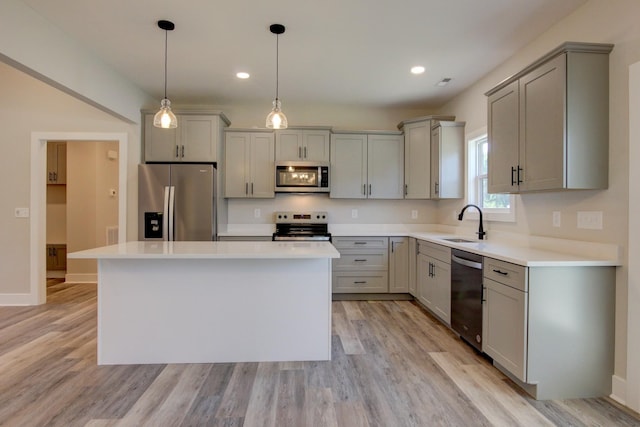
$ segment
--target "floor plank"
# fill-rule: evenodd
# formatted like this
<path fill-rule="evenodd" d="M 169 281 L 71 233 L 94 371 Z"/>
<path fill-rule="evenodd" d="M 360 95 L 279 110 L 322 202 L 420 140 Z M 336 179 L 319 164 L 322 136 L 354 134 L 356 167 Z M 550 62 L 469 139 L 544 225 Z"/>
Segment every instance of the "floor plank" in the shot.
<path fill-rule="evenodd" d="M 35 307 L 0 307 L 0 424 L 11 426 L 82 426 L 101 427 L 146 425 L 163 426 L 331 427 L 418 426 L 640 426 L 640 417 L 606 398 L 544 401 L 533 400 L 431 314 L 412 301 L 337 301 L 333 303 L 332 361 L 303 362 L 96 366 L 96 285 L 70 285 L 57 280 L 48 283 L 48 304 Z"/>

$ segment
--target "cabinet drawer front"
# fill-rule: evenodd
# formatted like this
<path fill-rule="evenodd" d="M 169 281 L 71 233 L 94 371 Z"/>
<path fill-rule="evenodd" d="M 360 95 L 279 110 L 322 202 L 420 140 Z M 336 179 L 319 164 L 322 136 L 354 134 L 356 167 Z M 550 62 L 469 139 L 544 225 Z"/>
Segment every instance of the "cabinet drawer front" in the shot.
<path fill-rule="evenodd" d="M 388 266 L 388 260 L 387 251 L 375 251 L 354 253 L 349 251 L 341 251 L 341 257 L 333 260 L 333 268 L 337 270 L 387 270 Z"/>
<path fill-rule="evenodd" d="M 527 292 L 528 290 L 528 284 L 526 271 L 526 267 L 521 266 L 503 261 L 485 257 L 484 260 L 484 277 L 494 280 L 498 282 L 522 291 Z"/>
<path fill-rule="evenodd" d="M 353 272 L 334 272 L 332 285 L 333 293 L 388 293 L 388 280 L 387 273 Z"/>
<path fill-rule="evenodd" d="M 335 247 L 339 249 L 345 248 L 346 249 L 356 248 L 363 249 L 387 249 L 388 245 L 388 237 L 335 237 L 332 239 Z"/>
<path fill-rule="evenodd" d="M 448 264 L 452 263 L 451 262 L 451 250 L 449 247 L 425 241 L 418 240 L 418 249 L 419 253 L 442 261 Z"/>

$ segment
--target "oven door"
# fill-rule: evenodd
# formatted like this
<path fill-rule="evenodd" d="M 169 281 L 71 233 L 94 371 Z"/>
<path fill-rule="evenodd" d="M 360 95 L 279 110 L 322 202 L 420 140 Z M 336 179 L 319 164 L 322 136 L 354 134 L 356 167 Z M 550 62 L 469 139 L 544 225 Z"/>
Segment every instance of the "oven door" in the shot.
<path fill-rule="evenodd" d="M 307 162 L 277 162 L 275 169 L 275 192 L 297 192 L 301 193 L 310 192 L 329 192 L 329 167 L 327 163 Z"/>

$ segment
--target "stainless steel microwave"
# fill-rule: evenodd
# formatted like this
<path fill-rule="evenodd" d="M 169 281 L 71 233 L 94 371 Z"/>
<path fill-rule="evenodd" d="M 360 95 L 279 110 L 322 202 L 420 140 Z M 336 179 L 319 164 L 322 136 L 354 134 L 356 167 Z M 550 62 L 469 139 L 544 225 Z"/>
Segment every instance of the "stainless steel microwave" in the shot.
<path fill-rule="evenodd" d="M 329 163 L 325 162 L 299 161 L 290 161 L 288 162 L 276 162 L 275 169 L 275 191 L 282 193 L 289 192 L 298 193 L 321 192 L 330 192 L 329 173 Z"/>

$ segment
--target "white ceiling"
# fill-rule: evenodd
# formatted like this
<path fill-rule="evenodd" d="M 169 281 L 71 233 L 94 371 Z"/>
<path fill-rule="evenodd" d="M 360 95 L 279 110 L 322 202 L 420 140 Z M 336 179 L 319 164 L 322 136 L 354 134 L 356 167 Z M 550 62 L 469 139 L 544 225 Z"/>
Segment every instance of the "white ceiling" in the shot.
<path fill-rule="evenodd" d="M 275 94 L 276 36 L 269 32 L 269 24 L 285 24 L 286 32 L 280 36 L 280 98 L 285 102 L 393 107 L 435 108 L 473 83 L 562 18 L 583 4 L 586 0 L 311 0 L 233 0 L 225 1 L 199 0 L 120 0 L 98 1 L 76 0 L 22 0 L 37 12 L 62 29 L 152 96 L 161 100 L 163 93 L 164 33 L 156 24 L 158 19 L 167 19 L 175 22 L 176 30 L 168 34 L 168 96 L 174 105 L 198 104 L 217 105 L 239 102 L 270 102 Z M 409 73 L 410 66 L 419 64 L 426 67 L 426 72 L 418 77 Z M 236 71 L 248 71 L 252 76 L 247 81 L 235 78 Z M 445 76 L 453 79 L 444 89 L 434 85 Z"/>

